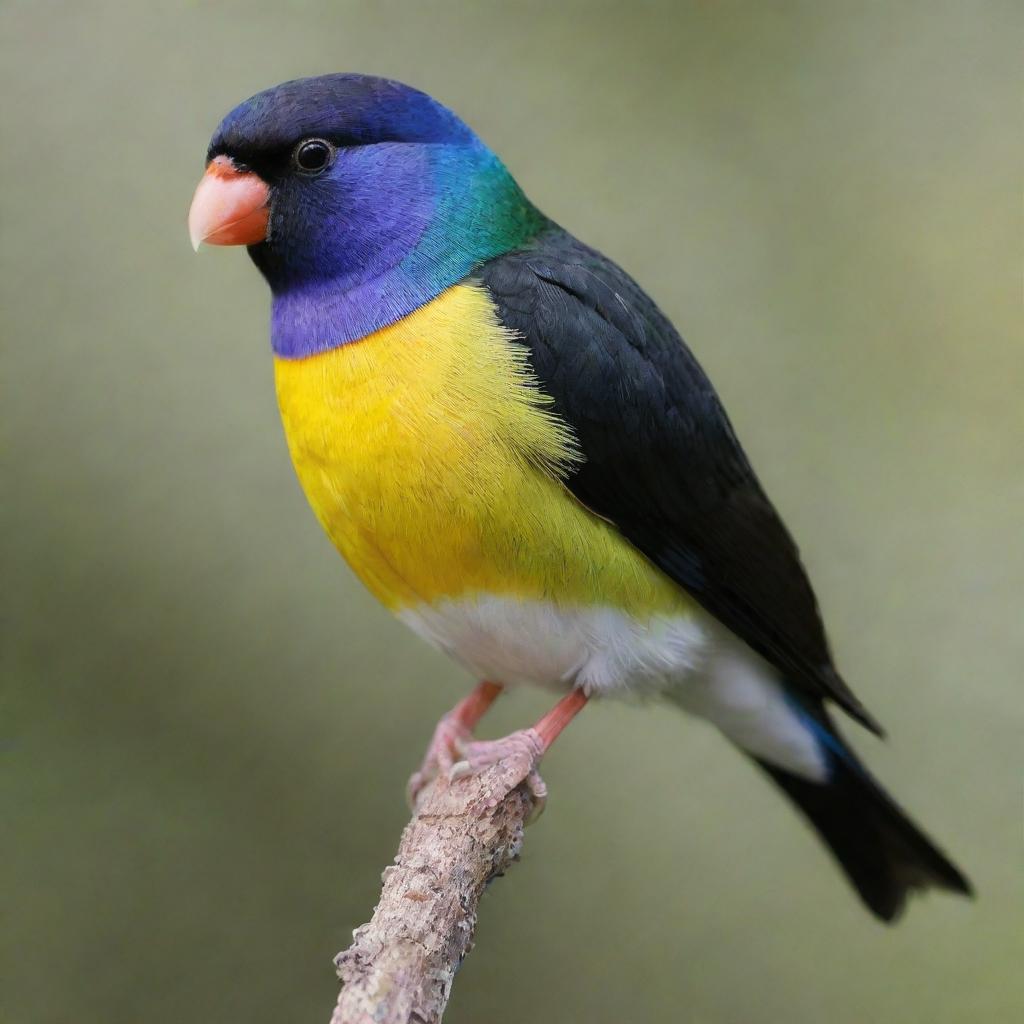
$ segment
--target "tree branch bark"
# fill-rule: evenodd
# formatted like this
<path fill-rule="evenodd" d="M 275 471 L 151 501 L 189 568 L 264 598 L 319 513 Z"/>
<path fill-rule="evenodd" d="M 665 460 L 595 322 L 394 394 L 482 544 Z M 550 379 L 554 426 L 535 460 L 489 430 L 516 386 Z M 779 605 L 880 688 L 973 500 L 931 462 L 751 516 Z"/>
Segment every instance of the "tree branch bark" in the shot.
<path fill-rule="evenodd" d="M 381 896 L 370 921 L 354 931 L 352 946 L 337 955 L 334 962 L 343 985 L 330 1024 L 437 1024 L 448 1002 L 455 973 L 471 948 L 480 897 L 489 882 L 504 873 L 519 856 L 525 826 L 535 805 L 522 780 L 530 767 L 511 757 L 475 776 L 450 781 L 442 776 L 423 789 L 415 815 L 404 830 L 394 863 L 384 870 Z"/>

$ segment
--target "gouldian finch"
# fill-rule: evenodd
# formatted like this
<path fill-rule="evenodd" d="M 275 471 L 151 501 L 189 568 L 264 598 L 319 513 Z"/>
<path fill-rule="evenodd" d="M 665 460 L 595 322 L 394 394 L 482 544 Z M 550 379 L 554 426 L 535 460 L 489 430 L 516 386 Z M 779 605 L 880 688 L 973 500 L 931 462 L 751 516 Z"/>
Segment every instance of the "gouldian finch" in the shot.
<path fill-rule="evenodd" d="M 882 730 L 833 665 L 817 601 L 793 540 L 755 475 L 708 377 L 668 319 L 628 273 L 546 217 L 529 201 L 501 161 L 457 115 L 421 91 L 393 81 L 351 73 L 291 81 L 260 93 L 231 110 L 214 133 L 188 218 L 193 244 L 244 245 L 272 290 L 271 336 L 278 403 L 295 471 L 322 527 L 368 589 L 411 629 L 469 669 L 480 685 L 438 724 L 412 792 L 438 771 L 477 771 L 516 751 L 540 797 L 536 765 L 555 737 L 590 698 L 657 695 L 709 721 L 775 783 L 817 831 L 868 908 L 885 922 L 897 918 L 909 892 L 936 887 L 968 895 L 970 883 L 876 783 L 835 727 L 832 705 L 877 735 Z M 501 740 L 474 742 L 472 729 L 500 691 L 526 683 L 546 687 L 561 698 L 538 723 Z"/>

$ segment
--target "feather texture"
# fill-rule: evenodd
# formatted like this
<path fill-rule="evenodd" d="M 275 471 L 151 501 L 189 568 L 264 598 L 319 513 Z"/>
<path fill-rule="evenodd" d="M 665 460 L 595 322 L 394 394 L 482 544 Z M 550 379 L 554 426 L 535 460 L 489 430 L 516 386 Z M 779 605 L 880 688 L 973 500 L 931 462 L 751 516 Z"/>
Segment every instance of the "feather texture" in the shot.
<path fill-rule="evenodd" d="M 276 359 L 278 400 L 293 461 L 308 499 L 327 532 L 362 580 L 389 607 L 397 609 L 469 594 L 502 594 L 574 604 L 607 604 L 638 615 L 685 612 L 693 606 L 682 592 L 611 527 L 571 498 L 562 481 L 580 457 L 573 434 L 556 415 L 529 368 L 526 352 L 499 323 L 487 291 L 477 284 L 456 286 L 396 324 L 355 343 L 300 360 Z"/>
<path fill-rule="evenodd" d="M 816 599 L 792 539 L 753 472 L 709 379 L 673 327 L 645 292 L 617 265 L 560 229 L 552 229 L 532 245 L 486 263 L 481 277 L 495 297 L 502 320 L 528 347 L 532 365 L 559 412 L 576 432 L 585 458 L 571 474 L 567 485 L 582 502 L 615 524 L 624 536 L 793 684 L 816 698 L 831 698 L 867 727 L 880 734 L 880 727 L 834 669 Z"/>
<path fill-rule="evenodd" d="M 278 399 L 293 460 L 309 502 L 332 540 L 369 588 L 416 631 L 485 678 L 607 693 L 660 692 L 710 721 L 765 769 L 820 833 L 872 911 L 891 921 L 911 890 L 935 886 L 969 893 L 968 882 L 860 766 L 829 718 L 826 701 L 833 701 L 871 729 L 879 728 L 834 668 L 814 594 L 790 535 L 761 487 L 704 372 L 667 319 L 627 273 L 538 213 L 497 158 L 457 116 L 418 90 L 365 75 L 330 75 L 283 84 L 243 103 L 223 120 L 209 151 L 262 178 L 271 197 L 268 234 L 249 251 L 270 285 Z M 315 169 L 295 160 L 306 136 L 316 136 L 333 158 Z"/>

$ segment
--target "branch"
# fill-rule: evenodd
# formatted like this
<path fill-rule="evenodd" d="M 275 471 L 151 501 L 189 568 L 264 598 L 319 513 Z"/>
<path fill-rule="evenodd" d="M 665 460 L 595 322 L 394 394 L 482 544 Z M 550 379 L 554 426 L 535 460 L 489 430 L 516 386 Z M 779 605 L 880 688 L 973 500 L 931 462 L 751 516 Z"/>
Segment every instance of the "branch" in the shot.
<path fill-rule="evenodd" d="M 478 775 L 449 782 L 446 777 L 435 779 L 422 792 L 416 812 L 404 830 L 394 864 L 384 870 L 381 896 L 370 922 L 354 930 L 352 945 L 334 959 L 342 987 L 330 1024 L 438 1024 L 450 996 L 455 973 L 471 947 L 480 897 L 489 882 L 504 873 L 519 856 L 524 828 L 535 805 L 525 786 L 519 783 L 530 768 L 511 756 Z"/>

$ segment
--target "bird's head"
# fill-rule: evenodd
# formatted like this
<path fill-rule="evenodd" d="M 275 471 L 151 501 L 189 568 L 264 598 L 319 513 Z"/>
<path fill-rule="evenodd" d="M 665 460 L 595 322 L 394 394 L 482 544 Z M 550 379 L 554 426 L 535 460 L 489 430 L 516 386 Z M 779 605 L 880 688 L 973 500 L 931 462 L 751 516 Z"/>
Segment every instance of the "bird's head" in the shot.
<path fill-rule="evenodd" d="M 357 338 L 396 320 L 467 275 L 478 264 L 524 243 L 547 223 L 523 195 L 500 161 L 456 115 L 422 92 L 393 81 L 355 74 L 337 74 L 288 82 L 255 95 L 229 113 L 217 129 L 208 148 L 206 172 L 196 191 L 188 218 L 192 244 L 246 245 L 274 294 L 273 341 L 281 354 L 306 354 Z"/>

